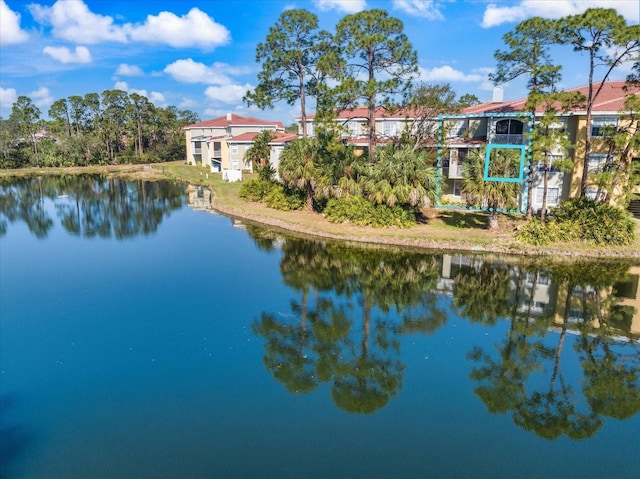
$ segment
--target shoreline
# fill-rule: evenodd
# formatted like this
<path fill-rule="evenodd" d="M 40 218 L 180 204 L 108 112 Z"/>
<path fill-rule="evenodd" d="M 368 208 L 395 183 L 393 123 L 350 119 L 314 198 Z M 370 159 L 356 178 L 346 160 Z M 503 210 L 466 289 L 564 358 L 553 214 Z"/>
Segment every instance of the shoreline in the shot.
<path fill-rule="evenodd" d="M 318 239 L 344 242 L 373 247 L 391 247 L 432 252 L 444 251 L 518 256 L 524 258 L 575 262 L 581 259 L 622 260 L 640 264 L 640 221 L 636 220 L 636 242 L 628 246 L 609 248 L 580 243 L 570 244 L 553 244 L 541 247 L 524 244 L 513 239 L 513 232 L 520 219 L 505 217 L 499 231 L 490 231 L 476 224 L 472 226 L 453 226 L 445 224 L 455 215 L 449 210 L 432 210 L 426 222 L 408 229 L 363 227 L 346 224 L 338 225 L 327 222 L 320 214 L 303 211 L 281 211 L 268 208 L 263 204 L 246 202 L 238 197 L 240 183 L 223 183 L 219 174 L 202 175 L 205 169 L 185 165 L 181 162 L 141 165 L 120 165 L 59 168 L 28 168 L 17 170 L 0 170 L 0 177 L 13 177 L 41 175 L 88 174 L 101 174 L 122 179 L 155 181 L 165 179 L 210 188 L 212 192 L 211 207 L 217 213 L 257 226 L 275 229 L 284 233 Z M 456 213 L 458 221 L 466 222 L 466 218 L 477 219 L 478 216 Z"/>

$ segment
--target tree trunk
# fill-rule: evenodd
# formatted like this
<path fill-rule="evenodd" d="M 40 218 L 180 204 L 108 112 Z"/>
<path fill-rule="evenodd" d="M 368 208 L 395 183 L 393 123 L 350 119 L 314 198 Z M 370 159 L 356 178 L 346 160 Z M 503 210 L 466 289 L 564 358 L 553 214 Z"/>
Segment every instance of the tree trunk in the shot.
<path fill-rule="evenodd" d="M 307 210 L 312 212 L 314 211 L 313 198 L 313 189 L 311 183 L 307 183 L 305 190 L 306 190 L 306 197 L 305 202 L 306 208 Z"/>
<path fill-rule="evenodd" d="M 541 221 L 544 222 L 546 221 L 547 195 L 548 189 L 548 175 L 549 169 L 548 156 L 547 156 L 544 163 L 543 178 L 543 194 L 541 212 Z"/>
<path fill-rule="evenodd" d="M 498 215 L 496 210 L 494 208 L 494 211 L 489 212 L 489 214 L 488 225 L 489 229 L 494 229 L 498 228 Z"/>
<path fill-rule="evenodd" d="M 306 100 L 304 82 L 304 78 L 302 74 L 299 74 L 300 103 L 301 113 L 302 137 L 306 139 L 307 137 L 307 127 L 306 104 Z M 302 71 L 302 67 L 299 63 L 299 71 Z"/>
<path fill-rule="evenodd" d="M 375 116 L 376 105 L 375 98 L 375 91 L 368 98 L 369 127 L 368 152 L 368 159 L 370 163 L 373 162 L 374 156 L 374 152 L 376 143 Z M 373 51 L 369 50 L 368 54 L 369 76 L 369 89 L 371 82 L 375 81 L 373 65 L 374 63 L 374 58 Z"/>

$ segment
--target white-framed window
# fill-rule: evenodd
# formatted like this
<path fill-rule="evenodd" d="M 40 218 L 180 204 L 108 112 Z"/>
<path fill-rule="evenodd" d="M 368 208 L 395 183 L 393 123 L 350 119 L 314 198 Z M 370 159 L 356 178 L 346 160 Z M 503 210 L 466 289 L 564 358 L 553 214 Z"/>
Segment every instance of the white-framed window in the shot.
<path fill-rule="evenodd" d="M 398 135 L 401 131 L 400 122 L 395 120 L 383 120 L 383 132 L 384 136 L 389 137 L 394 137 Z"/>
<path fill-rule="evenodd" d="M 547 202 L 546 207 L 554 207 L 558 205 L 559 197 L 559 188 L 553 187 L 547 187 Z M 536 206 L 542 206 L 544 189 L 543 187 L 537 187 L 535 194 L 536 194 L 535 203 Z"/>
<path fill-rule="evenodd" d="M 345 127 L 349 136 L 358 136 L 358 122 L 356 121 L 350 120 L 344 124 Z"/>
<path fill-rule="evenodd" d="M 618 117 L 592 117 L 591 134 L 592 137 L 603 137 L 602 128 L 606 126 L 617 126 L 618 122 Z"/>
<path fill-rule="evenodd" d="M 588 171 L 594 171 L 601 170 L 606 163 L 607 159 L 607 154 L 590 154 L 588 160 Z"/>
<path fill-rule="evenodd" d="M 515 119 L 503 119 L 496 122 L 495 127 L 496 134 L 502 134 L 519 135 L 523 133 L 523 122 L 519 120 Z"/>
<path fill-rule="evenodd" d="M 230 146 L 230 150 L 231 154 L 238 154 L 239 150 L 239 149 L 237 144 L 233 144 Z"/>

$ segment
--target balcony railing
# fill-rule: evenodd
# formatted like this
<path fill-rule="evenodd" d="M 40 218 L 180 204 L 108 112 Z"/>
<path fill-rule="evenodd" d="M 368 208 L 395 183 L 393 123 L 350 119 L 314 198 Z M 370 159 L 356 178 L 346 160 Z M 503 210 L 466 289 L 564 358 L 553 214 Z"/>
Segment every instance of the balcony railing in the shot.
<path fill-rule="evenodd" d="M 452 164 L 448 169 L 448 178 L 451 179 L 461 179 L 463 176 L 463 168 L 461 164 Z"/>
<path fill-rule="evenodd" d="M 221 158 L 222 154 L 221 153 L 221 149 L 214 149 L 213 152 L 213 158 Z"/>
<path fill-rule="evenodd" d="M 525 136 L 521 134 L 495 134 L 491 136 L 490 141 L 492 143 L 514 145 L 521 145 L 525 144 Z"/>

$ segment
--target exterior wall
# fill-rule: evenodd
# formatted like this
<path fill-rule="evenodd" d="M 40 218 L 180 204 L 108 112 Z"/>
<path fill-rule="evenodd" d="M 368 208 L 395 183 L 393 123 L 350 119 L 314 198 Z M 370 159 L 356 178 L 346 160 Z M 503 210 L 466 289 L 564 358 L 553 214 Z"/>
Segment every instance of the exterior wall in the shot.
<path fill-rule="evenodd" d="M 245 165 L 244 156 L 246 151 L 251 145 L 251 143 L 246 144 L 244 143 L 232 143 L 228 145 L 228 151 L 227 155 L 223 157 L 223 169 L 240 170 L 251 170 L 253 166 L 249 165 Z M 224 159 L 225 157 L 227 160 L 226 165 Z M 234 147 L 236 147 L 236 151 L 234 154 Z"/>

